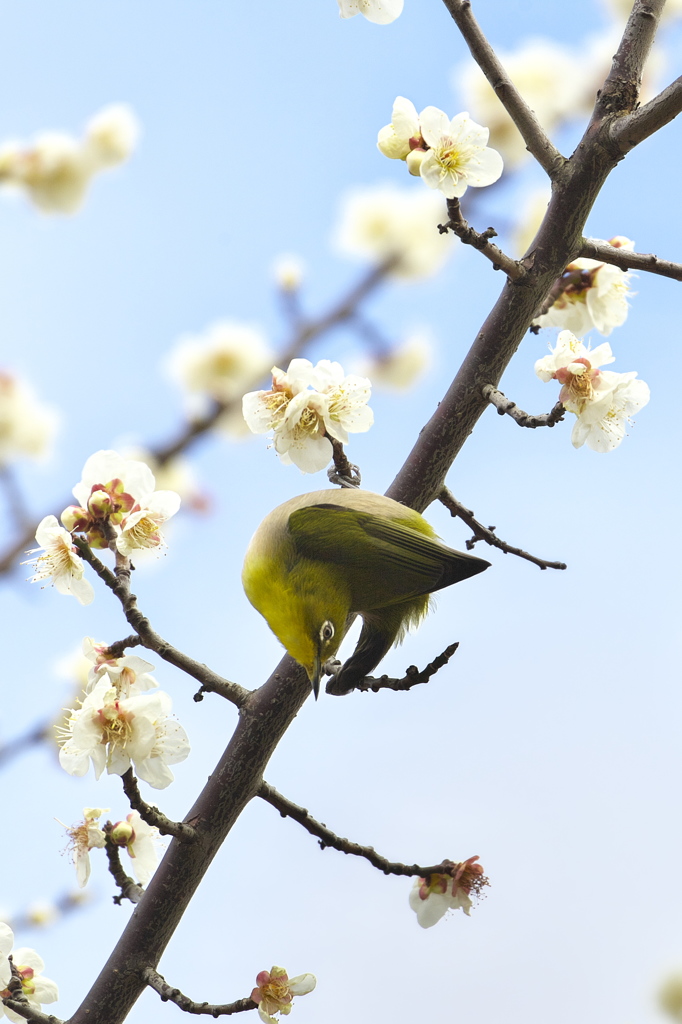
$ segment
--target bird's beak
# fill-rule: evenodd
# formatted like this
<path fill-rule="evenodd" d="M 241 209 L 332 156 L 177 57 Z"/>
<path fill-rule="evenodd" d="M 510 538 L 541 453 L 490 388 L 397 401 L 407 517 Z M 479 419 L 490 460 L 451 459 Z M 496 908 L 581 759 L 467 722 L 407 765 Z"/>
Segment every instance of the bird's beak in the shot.
<path fill-rule="evenodd" d="M 322 666 L 319 651 L 314 658 L 310 679 L 315 699 L 316 701 L 318 699 L 320 686 L 320 681 L 322 673 Z"/>

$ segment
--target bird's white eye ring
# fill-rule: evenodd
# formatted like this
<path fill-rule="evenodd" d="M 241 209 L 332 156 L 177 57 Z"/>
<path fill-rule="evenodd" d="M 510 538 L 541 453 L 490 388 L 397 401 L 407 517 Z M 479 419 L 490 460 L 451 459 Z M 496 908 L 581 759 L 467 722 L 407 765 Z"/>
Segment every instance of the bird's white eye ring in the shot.
<path fill-rule="evenodd" d="M 327 642 L 333 638 L 335 632 L 333 624 L 331 621 L 327 620 L 323 624 L 320 630 L 320 641 Z"/>

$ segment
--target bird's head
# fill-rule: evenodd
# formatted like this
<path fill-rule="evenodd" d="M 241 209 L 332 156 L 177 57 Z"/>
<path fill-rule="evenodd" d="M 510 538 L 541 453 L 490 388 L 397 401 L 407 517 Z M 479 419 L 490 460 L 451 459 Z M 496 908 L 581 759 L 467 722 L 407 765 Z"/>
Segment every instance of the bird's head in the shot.
<path fill-rule="evenodd" d="M 292 657 L 305 668 L 317 699 L 324 663 L 336 654 L 344 635 L 351 602 L 347 586 L 330 567 L 301 558 L 293 570 L 282 577 L 272 562 L 254 565 L 250 563 L 248 573 L 244 573 L 244 584 L 248 598 L 266 620 L 270 628 Z"/>

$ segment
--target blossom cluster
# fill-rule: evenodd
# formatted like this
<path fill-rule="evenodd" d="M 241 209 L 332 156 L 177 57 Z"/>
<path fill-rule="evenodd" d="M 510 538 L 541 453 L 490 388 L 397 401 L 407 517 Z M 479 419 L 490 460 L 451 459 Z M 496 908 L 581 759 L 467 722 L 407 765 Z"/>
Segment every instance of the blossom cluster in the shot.
<path fill-rule="evenodd" d="M 26 1018 L 12 1010 L 1 1001 L 13 997 L 13 992 L 7 987 L 13 975 L 21 982 L 21 994 L 27 1001 L 33 1011 L 39 1013 L 43 1004 L 57 1001 L 59 997 L 58 987 L 55 982 L 41 975 L 45 965 L 41 957 L 32 949 L 24 947 L 13 949 L 14 937 L 12 930 L 7 924 L 0 922 L 0 1017 L 5 1016 L 11 1021 L 17 1024 L 23 1024 Z"/>
<path fill-rule="evenodd" d="M 133 765 L 138 777 L 156 789 L 166 788 L 174 778 L 169 766 L 185 760 L 189 753 L 189 743 L 184 728 L 171 716 L 172 704 L 170 696 L 157 688 L 159 683 L 149 674 L 153 666 L 137 656 L 111 657 L 104 644 L 85 638 L 84 653 L 94 663 L 89 673 L 85 696 L 79 708 L 70 710 L 65 725 L 58 727 L 60 765 L 71 775 L 84 776 L 92 763 L 97 780 L 106 769 L 108 774 L 122 775 Z M 153 687 L 157 692 L 146 693 Z"/>
<path fill-rule="evenodd" d="M 92 176 L 124 161 L 132 154 L 139 132 L 137 121 L 131 110 L 126 105 L 112 105 L 103 109 L 87 123 L 83 139 L 76 139 L 64 133 L 52 132 L 41 134 L 31 143 L 11 141 L 0 146 L 0 184 L 23 188 L 38 208 L 47 213 L 73 213 L 81 206 Z"/>
<path fill-rule="evenodd" d="M 339 363 L 321 359 L 314 367 L 308 359 L 297 358 L 291 361 L 286 372 L 277 367 L 272 368 L 272 389 L 247 393 L 243 399 L 243 416 L 250 430 L 256 434 L 273 432 L 274 448 L 283 463 L 295 465 L 304 472 L 312 473 L 324 468 L 331 460 L 333 451 L 330 437 L 347 444 L 349 432 L 366 432 L 373 423 L 373 414 L 367 403 L 370 397 L 371 385 L 368 379 L 352 375 L 346 376 Z"/>
<path fill-rule="evenodd" d="M 99 451 L 86 461 L 81 480 L 72 491 L 78 503 L 67 507 L 61 514 L 62 528 L 54 515 L 47 515 L 38 526 L 35 537 L 40 547 L 32 552 L 43 551 L 33 562 L 35 571 L 31 583 L 49 579 L 59 592 L 75 596 L 81 604 L 91 603 L 94 593 L 91 585 L 84 577 L 84 564 L 73 544 L 72 533 L 82 533 L 91 547 L 100 548 L 115 547 L 119 554 L 127 557 L 139 551 L 159 548 L 164 542 L 160 527 L 179 509 L 180 497 L 174 491 L 156 491 L 154 474 L 144 462 L 125 459 L 116 451 Z"/>
<path fill-rule="evenodd" d="M 394 102 L 391 123 L 380 130 L 377 143 L 379 149 L 387 158 L 404 160 L 411 175 L 421 177 L 428 187 L 439 190 L 448 198 L 462 198 L 468 186 L 487 186 L 498 180 L 503 170 L 503 159 L 497 151 L 488 147 L 489 130 L 473 121 L 467 112 L 458 113 L 452 120 L 440 109 L 429 105 L 418 114 L 412 102 L 399 95 Z"/>
<path fill-rule="evenodd" d="M 566 409 L 577 416 L 572 433 L 572 444 L 577 448 L 585 444 L 594 451 L 607 452 L 616 449 L 626 435 L 626 426 L 636 412 L 648 403 L 650 394 L 647 384 L 637 378 L 636 372 L 619 373 L 598 368 L 614 361 L 610 345 L 606 342 L 594 349 L 587 347 L 569 331 L 561 331 L 552 352 L 535 363 L 535 373 L 545 382 L 554 379 L 562 384 L 559 399 Z"/>

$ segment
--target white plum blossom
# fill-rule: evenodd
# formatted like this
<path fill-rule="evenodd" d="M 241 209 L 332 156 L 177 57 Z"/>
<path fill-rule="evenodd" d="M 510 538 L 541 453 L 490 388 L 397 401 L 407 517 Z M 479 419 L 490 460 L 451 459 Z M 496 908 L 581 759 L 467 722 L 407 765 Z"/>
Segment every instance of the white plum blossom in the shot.
<path fill-rule="evenodd" d="M 403 10 L 404 0 L 338 0 L 340 17 L 346 19 L 351 18 L 360 13 L 368 20 L 377 24 L 387 24 L 395 20 Z"/>
<path fill-rule="evenodd" d="M 126 655 L 116 658 L 111 657 L 108 646 L 102 642 L 98 642 L 89 637 L 85 637 L 82 645 L 83 655 L 91 664 L 87 677 L 86 693 L 91 691 L 106 675 L 109 680 L 109 685 L 114 687 L 119 697 L 127 698 L 158 687 L 158 682 L 149 674 L 155 667 L 136 655 Z"/>
<path fill-rule="evenodd" d="M 483 887 L 488 884 L 481 865 L 477 863 L 479 857 L 473 857 L 452 867 L 457 869 L 453 874 L 432 874 L 426 878 L 416 878 L 409 896 L 409 905 L 416 914 L 419 925 L 424 928 L 432 927 L 450 910 L 461 909 L 468 917 L 472 906 L 471 891 L 478 895 Z"/>
<path fill-rule="evenodd" d="M 165 543 L 159 528 L 179 510 L 180 496 L 172 491 L 155 491 L 155 478 L 149 466 L 143 462 L 124 458 L 116 451 L 104 450 L 96 453 L 87 460 L 83 469 L 82 479 L 72 491 L 79 505 L 68 507 L 62 514 L 62 522 L 72 531 L 84 532 L 93 547 L 109 547 L 112 529 L 116 539 L 116 546 L 120 553 L 127 556 L 140 549 L 155 549 Z"/>
<path fill-rule="evenodd" d="M 454 236 L 438 232 L 438 224 L 446 218 L 442 200 L 437 194 L 418 188 L 389 185 L 378 185 L 353 189 L 343 200 L 334 239 L 336 247 L 343 253 L 390 264 L 389 275 L 404 280 L 413 280 L 428 276 L 438 271 L 453 250 Z"/>
<path fill-rule="evenodd" d="M 413 103 L 404 97 L 398 96 L 394 101 L 391 123 L 379 130 L 377 145 L 382 154 L 391 159 L 406 159 L 412 149 L 422 144 L 419 116 Z"/>
<path fill-rule="evenodd" d="M 71 775 L 82 776 L 86 774 L 91 762 L 98 780 L 105 768 L 108 774 L 122 775 L 133 765 L 138 776 L 154 788 L 163 789 L 173 781 L 173 775 L 168 766 L 185 760 L 189 752 L 189 743 L 185 732 L 178 722 L 169 717 L 172 707 L 171 698 L 163 691 L 119 699 L 116 689 L 105 676 L 85 698 L 80 708 L 72 710 L 65 726 L 60 731 L 60 764 Z"/>
<path fill-rule="evenodd" d="M 0 465 L 4 465 L 18 458 L 27 457 L 37 459 L 47 456 L 58 422 L 58 416 L 52 408 L 39 402 L 28 383 L 7 372 L 0 370 Z"/>
<path fill-rule="evenodd" d="M 134 115 L 127 107 L 113 106 L 104 109 L 89 122 L 84 139 L 79 140 L 60 132 L 48 132 L 37 136 L 33 143 L 7 142 L 0 147 L 0 184 L 24 188 L 38 208 L 47 213 L 75 213 L 81 205 L 93 175 L 127 159 L 135 144 L 138 130 Z"/>
<path fill-rule="evenodd" d="M 21 992 L 32 1009 L 39 1012 L 42 1004 L 58 1001 L 59 996 L 58 987 L 55 982 L 41 975 L 44 968 L 44 962 L 35 950 L 24 947 L 12 949 L 14 938 L 12 930 L 3 922 L 0 926 L 0 984 L 4 985 L 0 993 L 0 1017 L 4 1015 L 15 1024 L 23 1024 L 26 1018 L 18 1014 L 2 1003 L 2 999 L 11 997 L 12 993 L 6 988 L 11 976 L 11 970 L 8 959 L 11 952 L 13 967 L 21 982 Z"/>
<path fill-rule="evenodd" d="M 35 572 L 28 582 L 38 582 L 49 579 L 56 590 L 60 593 L 74 596 L 83 606 L 92 602 L 94 595 L 94 590 L 88 580 L 84 578 L 85 566 L 73 545 L 71 534 L 60 526 L 54 515 L 47 515 L 41 522 L 36 531 L 36 537 L 39 547 L 27 553 L 33 554 L 43 549 L 43 553 L 32 561 Z"/>
<path fill-rule="evenodd" d="M 572 433 L 572 444 L 577 448 L 585 444 L 594 451 L 607 452 L 616 449 L 626 435 L 626 426 L 636 412 L 649 402 L 650 390 L 644 381 L 636 380 L 637 372 L 619 373 L 598 368 L 614 361 L 610 346 L 606 342 L 593 349 L 587 347 L 569 331 L 562 331 L 551 354 L 536 361 L 535 372 L 545 383 L 556 378 L 562 385 L 558 400 L 577 417 Z"/>
<path fill-rule="evenodd" d="M 601 397 L 586 405 L 576 419 L 571 438 L 573 446 L 577 448 L 585 444 L 592 450 L 599 452 L 608 452 L 617 448 L 627 433 L 627 425 L 632 423 L 632 416 L 650 401 L 650 391 L 646 382 L 636 379 L 636 372 L 618 374 L 607 371 L 601 375 L 611 378 L 619 378 L 613 382 L 613 388 Z"/>
<path fill-rule="evenodd" d="M 293 997 L 307 994 L 314 990 L 316 983 L 315 975 L 309 973 L 289 979 L 285 969 L 274 965 L 270 971 L 260 971 L 256 978 L 257 986 L 253 989 L 250 997 L 258 1006 L 259 1018 L 266 1024 L 279 1024 L 273 1014 L 278 1013 L 286 1016 L 291 1012 Z"/>
<path fill-rule="evenodd" d="M 159 838 L 159 829 L 144 821 L 138 811 L 132 811 L 125 820 L 115 824 L 109 834 L 112 841 L 117 845 L 125 848 L 131 858 L 133 871 L 140 884 L 146 885 L 154 872 L 158 863 L 157 842 Z"/>
<path fill-rule="evenodd" d="M 188 392 L 209 397 L 217 401 L 225 403 L 241 398 L 245 391 L 266 374 L 272 362 L 273 355 L 260 331 L 248 325 L 230 321 L 220 321 L 210 326 L 202 335 L 185 337 L 178 341 L 167 360 L 168 375 Z"/>
<path fill-rule="evenodd" d="M 522 96 L 533 110 L 544 129 L 549 132 L 562 121 L 572 117 L 580 116 L 586 69 L 581 58 L 568 49 L 546 39 L 530 39 L 514 53 L 498 53 L 502 64 Z M 525 143 L 519 131 L 477 64 L 470 63 L 458 75 L 457 86 L 462 93 L 466 104 L 476 118 L 489 127 L 491 145 L 500 151 L 508 168 L 513 168 L 529 157 Z"/>
<path fill-rule="evenodd" d="M 271 390 L 248 393 L 243 400 L 243 416 L 250 430 L 255 433 L 272 433 L 275 450 L 284 464 L 294 464 L 304 472 L 312 473 L 324 468 L 332 458 L 332 445 L 325 433 L 346 444 L 349 432 L 366 432 L 373 423 L 373 412 L 367 405 L 372 387 L 368 379 L 345 374 L 340 364 L 326 360 L 320 360 L 314 368 L 308 359 L 297 358 L 291 361 L 286 373 L 277 367 L 272 368 L 273 380 Z"/>
<path fill-rule="evenodd" d="M 203 512 L 207 510 L 210 501 L 203 491 L 192 466 L 188 459 L 181 455 L 177 455 L 160 463 L 153 453 L 144 447 L 126 444 L 118 449 L 124 458 L 143 462 L 147 464 L 154 474 L 156 487 L 160 490 L 169 490 L 178 493 L 184 506 L 188 506 L 197 512 Z"/>
<path fill-rule="evenodd" d="M 142 549 L 157 548 L 165 543 L 160 527 L 179 510 L 181 501 L 180 496 L 173 491 L 157 491 L 148 497 L 144 506 L 135 505 L 129 514 L 123 517 L 120 526 L 121 533 L 116 542 L 117 551 L 128 557 Z"/>
<path fill-rule="evenodd" d="M 627 318 L 630 275 L 618 267 L 587 258 L 578 258 L 569 265 L 555 285 L 557 295 L 547 312 L 536 318 L 533 322 L 537 327 L 559 327 L 570 331 L 577 336 L 582 337 L 595 327 L 602 335 L 608 336 L 614 327 L 622 325 Z M 615 247 L 631 250 L 635 247 L 632 241 L 621 236 L 617 236 L 608 242 Z"/>
<path fill-rule="evenodd" d="M 106 837 L 104 832 L 99 826 L 99 820 L 102 815 L 108 812 L 110 808 L 95 808 L 85 807 L 83 811 L 84 819 L 76 826 L 66 827 L 69 838 L 75 865 L 78 885 L 82 889 L 87 883 L 91 871 L 89 855 L 89 851 L 94 848 L 104 848 L 106 844 Z"/>
<path fill-rule="evenodd" d="M 470 118 L 468 112 L 462 112 L 450 120 L 444 112 L 434 107 L 428 107 L 420 113 L 420 124 L 422 136 L 428 148 L 420 166 L 421 177 L 430 188 L 438 189 L 448 198 L 459 198 L 463 196 L 468 186 L 487 186 L 498 180 L 503 170 L 502 156 L 495 150 L 487 147 L 489 130 L 479 125 Z"/>

